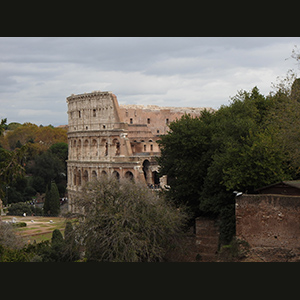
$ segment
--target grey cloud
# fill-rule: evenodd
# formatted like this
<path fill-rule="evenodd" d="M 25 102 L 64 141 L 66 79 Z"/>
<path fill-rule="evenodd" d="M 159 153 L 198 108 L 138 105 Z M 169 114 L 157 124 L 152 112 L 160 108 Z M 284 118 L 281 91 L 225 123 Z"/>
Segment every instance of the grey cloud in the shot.
<path fill-rule="evenodd" d="M 261 38 L 205 37 L 153 38 L 119 37 L 69 38 L 62 37 L 58 38 L 0 38 L 0 88 L 1 118 L 5 112 L 9 120 L 19 118 L 23 121 L 25 111 L 32 112 L 27 121 L 36 122 L 43 120 L 39 115 L 44 111 L 54 112 L 45 116 L 43 123 L 51 119 L 51 124 L 67 124 L 66 97 L 72 94 L 101 90 L 110 90 L 116 94 L 121 103 L 132 103 L 166 105 L 212 106 L 216 108 L 227 103 L 230 96 L 234 96 L 239 89 L 250 89 L 257 84 L 263 93 L 267 93 L 272 81 L 275 81 L 277 76 L 283 76 L 288 69 L 295 66 L 291 60 L 285 60 L 291 53 L 294 44 L 299 44 L 300 38 L 289 37 L 285 38 Z M 9 108 L 12 103 L 16 106 L 15 111 Z"/>

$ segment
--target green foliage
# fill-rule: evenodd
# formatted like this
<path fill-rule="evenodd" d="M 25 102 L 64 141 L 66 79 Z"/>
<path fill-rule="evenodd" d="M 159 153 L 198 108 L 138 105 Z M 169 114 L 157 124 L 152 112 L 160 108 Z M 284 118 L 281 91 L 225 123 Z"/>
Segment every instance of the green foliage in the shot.
<path fill-rule="evenodd" d="M 227 262 L 231 262 L 238 261 L 246 257 L 249 252 L 250 246 L 246 241 L 234 238 L 233 238 L 230 244 L 222 246 L 219 251 L 219 256 L 221 260 Z"/>
<path fill-rule="evenodd" d="M 4 199 L 5 192 L 5 188 L 11 184 L 15 183 L 17 179 L 24 177 L 25 171 L 24 165 L 25 163 L 25 159 L 27 151 L 27 146 L 25 145 L 19 148 L 14 151 L 8 151 L 4 149 L 0 148 L 0 182 L 1 186 L 0 193 L 0 197 Z"/>
<path fill-rule="evenodd" d="M 58 216 L 60 211 L 60 201 L 58 189 L 56 184 L 54 183 L 56 182 L 51 182 L 50 189 L 47 187 L 44 205 L 43 210 L 44 208 L 44 214 L 50 215 L 53 216 Z"/>
<path fill-rule="evenodd" d="M 134 262 L 161 261 L 168 248 L 175 244 L 181 233 L 183 223 L 185 219 L 185 215 L 180 211 L 169 205 L 153 191 L 140 184 L 125 180 L 120 182 L 113 177 L 104 176 L 98 181 L 92 182 L 87 185 L 84 190 L 81 198 L 78 198 L 77 204 L 84 209 L 84 214 L 82 220 L 76 227 L 76 233 L 79 239 L 83 241 L 85 247 L 88 261 Z"/>
<path fill-rule="evenodd" d="M 15 227 L 25 227 L 28 225 L 24 222 L 16 222 L 18 223 L 13 223 L 12 226 Z"/>
<path fill-rule="evenodd" d="M 66 160 L 68 155 L 67 130 L 60 128 L 53 128 L 53 126 L 38 127 L 37 125 L 29 123 L 20 124 L 18 123 L 11 123 L 6 126 L 6 119 L 2 119 L 0 126 L 0 196 L 6 205 L 7 195 L 7 191 L 6 187 L 10 186 L 8 202 L 10 203 L 30 200 L 37 192 L 41 193 L 45 193 L 46 187 L 53 179 L 59 187 L 60 195 L 64 196 L 66 189 Z M 27 186 L 21 191 L 16 181 L 20 178 L 24 178 L 28 174 L 30 179 L 26 182 Z M 7 130 L 6 135 L 2 133 Z"/>
<path fill-rule="evenodd" d="M 161 149 L 161 156 L 158 160 L 161 167 L 160 174 L 167 174 L 171 189 L 166 193 L 167 197 L 177 205 L 187 204 L 193 212 L 193 217 L 200 215 L 209 215 L 219 217 L 221 228 L 221 240 L 229 243 L 235 231 L 234 202 L 233 191 L 252 192 L 257 188 L 279 181 L 299 178 L 300 160 L 300 137 L 298 128 L 300 127 L 300 107 L 296 91 L 298 83 L 293 85 L 293 93 L 281 86 L 277 92 L 266 97 L 259 93 L 258 87 L 254 87 L 251 92 L 241 91 L 233 98 L 230 105 L 221 107 L 217 112 L 210 113 L 205 110 L 199 118 L 193 118 L 187 115 L 170 124 L 170 131 L 166 136 L 162 136 L 159 142 Z"/>
<path fill-rule="evenodd" d="M 0 262 L 26 262 L 30 261 L 30 257 L 25 250 L 26 249 L 14 249 L 6 247 L 2 245 L 0 245 Z"/>
<path fill-rule="evenodd" d="M 63 236 L 60 230 L 58 229 L 54 229 L 56 230 L 53 230 L 51 241 L 52 245 L 64 243 L 62 242 L 64 241 Z"/>
<path fill-rule="evenodd" d="M 2 135 L 7 126 L 6 123 L 7 123 L 7 119 L 5 118 L 6 119 L 1 119 L 0 126 L 0 137 Z"/>
<path fill-rule="evenodd" d="M 31 205 L 29 205 L 23 202 L 19 202 L 17 203 L 13 203 L 9 206 L 7 215 L 22 216 L 25 212 L 27 215 L 31 215 L 34 211 L 33 210 L 33 206 Z"/>
<path fill-rule="evenodd" d="M 79 250 L 78 243 L 73 239 L 71 244 L 71 239 L 64 239 L 62 234 L 60 230 L 56 229 L 52 231 L 52 236 L 51 240 L 41 241 L 43 242 L 30 244 L 23 250 L 30 255 L 30 261 L 39 262 L 70 262 L 78 260 L 80 258 L 79 254 Z M 74 233 L 73 229 L 69 228 L 70 229 L 69 234 L 74 237 Z"/>
<path fill-rule="evenodd" d="M 176 205 L 185 205 L 191 208 L 194 213 L 197 214 L 199 203 L 199 189 L 204 183 L 208 167 L 210 163 L 212 153 L 211 142 L 212 135 L 211 128 L 211 123 L 213 115 L 205 110 L 200 118 L 192 118 L 188 115 L 184 115 L 181 119 L 171 123 L 169 133 L 161 138 L 162 139 L 158 142 L 161 148 L 161 157 L 157 159 L 160 166 L 160 174 L 168 174 L 168 180 L 172 188 L 167 195 L 168 199 L 172 199 Z"/>
<path fill-rule="evenodd" d="M 71 222 L 69 221 L 65 223 L 67 224 L 66 225 L 64 233 L 65 244 L 64 251 L 64 257 L 66 261 L 75 261 L 79 259 L 80 257 L 79 246 L 77 242 L 76 243 L 75 232 Z"/>

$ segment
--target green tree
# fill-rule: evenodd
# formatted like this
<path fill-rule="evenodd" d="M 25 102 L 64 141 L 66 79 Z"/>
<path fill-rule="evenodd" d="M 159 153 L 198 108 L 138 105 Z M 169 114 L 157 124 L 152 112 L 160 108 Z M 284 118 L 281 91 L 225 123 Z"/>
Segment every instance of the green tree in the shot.
<path fill-rule="evenodd" d="M 251 192 L 257 188 L 281 180 L 294 178 L 291 162 L 294 161 L 299 167 L 299 162 L 294 156 L 298 153 L 295 148 L 299 145 L 299 135 L 296 130 L 292 130 L 292 123 L 296 124 L 299 111 L 290 97 L 283 88 L 274 96 L 264 97 L 255 86 L 251 92 L 241 91 L 233 98 L 230 105 L 221 107 L 218 111 L 211 113 L 205 112 L 198 118 L 186 116 L 170 124 L 170 131 L 166 136 L 162 136 L 160 141 L 161 155 L 159 162 L 161 166 L 160 174 L 170 177 L 169 184 L 171 188 L 167 193 L 167 197 L 177 205 L 184 202 L 194 213 L 193 217 L 200 215 L 206 215 L 219 219 L 221 227 L 221 240 L 228 243 L 234 233 L 235 220 L 234 215 L 234 198 L 233 191 L 237 189 L 243 192 Z M 296 146 L 289 145 L 287 136 L 291 137 Z M 291 109 L 282 110 L 281 106 L 287 103 Z M 278 117 L 285 122 L 278 124 Z M 283 143 L 277 143 L 281 139 Z"/>
<path fill-rule="evenodd" d="M 5 130 L 5 129 L 7 125 L 6 126 L 7 121 L 6 117 L 5 119 L 1 119 L 0 126 L 0 137 L 2 135 Z"/>
<path fill-rule="evenodd" d="M 58 216 L 60 212 L 60 201 L 59 194 L 56 183 L 55 182 L 51 182 L 50 189 L 47 187 L 44 205 L 44 214 L 46 214 L 54 216 Z"/>
<path fill-rule="evenodd" d="M 57 184 L 61 181 L 62 177 L 65 179 L 65 176 L 62 175 L 62 173 L 66 172 L 64 164 L 61 160 L 50 151 L 46 151 L 40 155 L 36 156 L 32 165 L 28 167 L 28 171 L 33 175 L 32 182 L 33 182 L 33 186 L 38 192 L 43 193 L 46 189 L 46 185 L 50 185 L 50 182 L 54 180 Z"/>
<path fill-rule="evenodd" d="M 75 238 L 75 232 L 73 228 L 72 224 L 69 220 L 66 224 L 64 234 L 65 245 L 63 253 L 64 259 L 66 261 L 75 261 L 79 259 L 80 258 L 79 245 Z"/>
<path fill-rule="evenodd" d="M 189 115 L 185 115 L 180 119 L 173 122 L 169 125 L 170 129 L 167 135 L 162 136 L 160 141 L 158 141 L 161 151 L 161 156 L 157 159 L 160 166 L 159 172 L 163 175 L 167 174 L 168 178 L 168 182 L 171 188 L 166 195 L 169 200 L 171 199 L 177 206 L 183 205 L 189 208 L 192 218 L 196 217 L 199 213 L 199 193 L 206 177 L 208 167 L 211 161 L 211 156 L 213 152 L 212 143 L 212 130 L 211 123 L 214 117 L 213 113 L 204 110 L 200 118 L 193 118 Z"/>
<path fill-rule="evenodd" d="M 41 258 L 43 262 L 62 262 L 64 261 L 63 257 L 64 245 L 64 240 L 61 232 L 57 229 L 53 230 L 50 244 L 41 245 L 40 249 L 39 250 L 37 246 L 36 249 L 33 249 Z"/>
<path fill-rule="evenodd" d="M 82 193 L 78 198 L 76 204 L 83 209 L 84 213 L 83 217 L 75 229 L 79 240 L 82 240 L 86 250 L 87 259 L 95 261 L 136 262 L 142 262 L 159 261 L 163 260 L 164 255 L 169 247 L 175 246 L 177 240 L 180 236 L 185 217 L 183 213 L 168 204 L 154 192 L 150 190 L 144 185 L 132 182 L 127 180 L 119 181 L 113 177 L 104 176 L 98 181 L 94 181 L 87 184 Z"/>
<path fill-rule="evenodd" d="M 64 241 L 63 235 L 62 234 L 60 230 L 56 229 L 54 230 L 53 231 L 51 240 L 51 244 L 54 245 L 58 244 L 58 245 L 63 243 Z"/>
<path fill-rule="evenodd" d="M 60 143 L 56 143 L 51 146 L 50 145 L 49 151 L 61 160 L 64 164 L 68 157 L 68 144 L 63 142 L 58 142 Z"/>
<path fill-rule="evenodd" d="M 0 198 L 5 199 L 6 187 L 7 187 L 16 182 L 16 180 L 25 176 L 25 164 L 26 160 L 27 146 L 25 145 L 18 149 L 13 150 L 15 151 L 10 151 L 0 148 L 0 188 L 1 186 L 0 193 Z"/>

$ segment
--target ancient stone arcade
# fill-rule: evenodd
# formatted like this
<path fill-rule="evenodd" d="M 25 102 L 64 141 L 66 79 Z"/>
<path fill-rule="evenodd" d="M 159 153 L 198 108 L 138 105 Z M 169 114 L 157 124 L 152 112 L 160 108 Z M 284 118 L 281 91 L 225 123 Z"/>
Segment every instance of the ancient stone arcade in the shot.
<path fill-rule="evenodd" d="M 118 178 L 128 178 L 138 181 L 144 182 L 150 187 L 157 187 L 166 185 L 166 180 L 163 176 L 159 181 L 158 175 L 158 165 L 155 158 L 161 154 L 157 142 L 161 134 L 166 134 L 169 123 L 187 113 L 197 117 L 204 108 L 181 108 L 134 105 L 119 105 L 116 96 L 111 92 L 94 91 L 96 92 L 68 96 L 67 100 L 68 108 L 68 132 L 69 154 L 67 163 L 68 177 L 68 184 L 69 210 L 75 212 L 74 201 L 75 194 L 79 192 L 85 183 L 99 177 L 103 174 L 109 174 L 114 175 Z"/>

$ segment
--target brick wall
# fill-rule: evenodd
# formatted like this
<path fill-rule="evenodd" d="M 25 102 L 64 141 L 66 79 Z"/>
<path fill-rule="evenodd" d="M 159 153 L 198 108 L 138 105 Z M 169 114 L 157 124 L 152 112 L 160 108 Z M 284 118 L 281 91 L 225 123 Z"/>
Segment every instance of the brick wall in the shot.
<path fill-rule="evenodd" d="M 242 239 L 249 243 L 251 247 L 276 247 L 290 249 L 300 248 L 300 196 L 270 195 L 244 195 L 236 198 L 236 237 Z"/>

